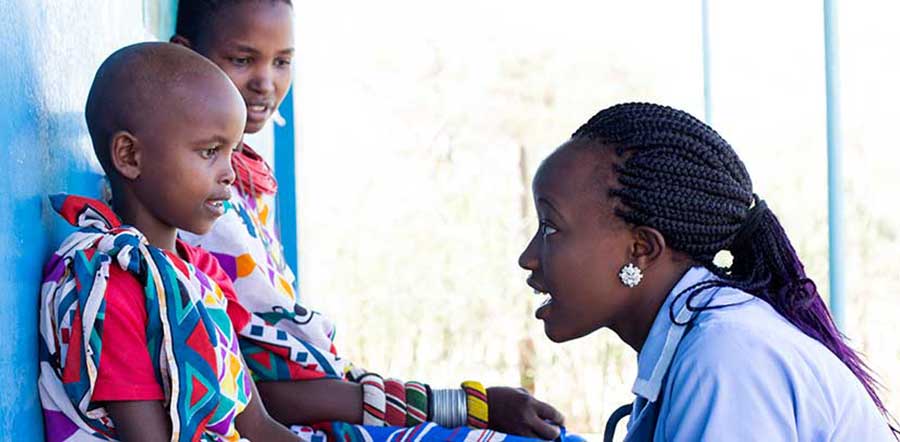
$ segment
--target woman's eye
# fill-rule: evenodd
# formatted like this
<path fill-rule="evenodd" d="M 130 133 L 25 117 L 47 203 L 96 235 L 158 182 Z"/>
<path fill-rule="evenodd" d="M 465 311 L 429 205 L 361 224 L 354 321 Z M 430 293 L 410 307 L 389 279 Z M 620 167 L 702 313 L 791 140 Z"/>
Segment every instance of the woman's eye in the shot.
<path fill-rule="evenodd" d="M 541 222 L 539 229 L 542 235 L 547 236 L 557 233 L 557 229 L 551 225 L 545 222 Z"/>
<path fill-rule="evenodd" d="M 291 64 L 291 60 L 287 59 L 277 59 L 275 62 L 276 66 L 280 67 L 284 67 L 289 65 Z"/>

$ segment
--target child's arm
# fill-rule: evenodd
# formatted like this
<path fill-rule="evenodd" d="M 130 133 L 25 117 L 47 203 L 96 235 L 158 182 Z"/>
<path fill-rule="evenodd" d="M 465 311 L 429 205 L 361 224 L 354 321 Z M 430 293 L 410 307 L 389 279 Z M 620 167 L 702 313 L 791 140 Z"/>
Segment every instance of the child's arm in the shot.
<path fill-rule="evenodd" d="M 111 401 L 106 403 L 105 407 L 115 425 L 119 438 L 123 442 L 139 441 L 144 442 L 169 442 L 171 438 L 171 424 L 168 416 L 161 401 Z"/>
<path fill-rule="evenodd" d="M 299 437 L 271 417 L 261 401 L 260 396 L 255 383 L 251 381 L 252 396 L 250 401 L 244 411 L 236 417 L 235 424 L 239 433 L 243 438 L 254 441 L 279 442 L 299 442 Z"/>
<path fill-rule="evenodd" d="M 264 404 L 273 418 L 286 425 L 307 425 L 328 421 L 341 421 L 353 424 L 362 424 L 362 390 L 359 384 L 336 379 L 319 379 L 299 382 L 293 381 L 282 381 L 260 382 L 257 386 Z"/>
<path fill-rule="evenodd" d="M 247 376 L 247 382 L 249 382 L 251 389 L 251 396 L 250 401 L 244 411 L 235 418 L 235 424 L 238 431 L 244 439 L 252 440 L 278 442 L 298 442 L 300 438 L 284 426 L 271 417 L 261 400 L 260 395 L 255 383 Z M 242 354 L 241 358 L 243 365 L 247 366 Z"/>

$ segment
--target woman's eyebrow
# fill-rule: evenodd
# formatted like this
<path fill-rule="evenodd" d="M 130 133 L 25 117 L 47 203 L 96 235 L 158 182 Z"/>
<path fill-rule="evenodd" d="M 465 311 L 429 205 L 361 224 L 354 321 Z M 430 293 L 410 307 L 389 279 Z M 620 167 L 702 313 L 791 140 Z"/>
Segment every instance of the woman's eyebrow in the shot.
<path fill-rule="evenodd" d="M 549 198 L 543 196 L 538 198 L 537 203 L 539 205 L 544 205 L 561 218 L 564 218 L 559 210 L 555 206 Z"/>

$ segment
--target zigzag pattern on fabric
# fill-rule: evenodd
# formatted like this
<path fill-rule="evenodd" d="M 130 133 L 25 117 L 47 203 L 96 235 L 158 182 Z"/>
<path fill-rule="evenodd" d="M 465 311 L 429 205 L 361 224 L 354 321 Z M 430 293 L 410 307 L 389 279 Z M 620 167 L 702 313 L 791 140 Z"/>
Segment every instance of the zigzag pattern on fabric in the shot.
<path fill-rule="evenodd" d="M 114 440 L 116 432 L 105 410 L 90 400 L 99 370 L 102 351 L 106 287 L 112 263 L 135 276 L 144 291 L 147 315 L 147 345 L 152 361 L 158 361 L 155 374 L 165 394 L 175 441 L 236 441 L 240 439 L 233 422 L 249 401 L 251 385 L 241 363 L 237 339 L 225 309 L 227 303 L 221 290 L 210 278 L 176 256 L 149 245 L 143 235 L 132 227 L 122 225 L 110 209 L 98 201 L 76 196 L 56 195 L 50 198 L 54 209 L 80 230 L 69 236 L 47 265 L 41 296 L 41 366 L 40 391 L 50 438 L 57 440 Z"/>

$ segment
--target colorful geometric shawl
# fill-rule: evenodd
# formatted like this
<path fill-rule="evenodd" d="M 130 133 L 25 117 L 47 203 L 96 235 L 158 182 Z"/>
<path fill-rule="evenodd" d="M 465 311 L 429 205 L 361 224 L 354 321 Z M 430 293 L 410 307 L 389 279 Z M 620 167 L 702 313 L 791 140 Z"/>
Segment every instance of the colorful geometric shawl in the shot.
<path fill-rule="evenodd" d="M 111 265 L 116 265 L 135 276 L 144 291 L 147 315 L 147 347 L 152 361 L 156 362 L 156 377 L 163 389 L 173 430 L 172 441 L 236 441 L 240 439 L 233 420 L 246 406 L 250 399 L 251 381 L 241 362 L 237 339 L 226 311 L 227 301 L 218 285 L 210 278 L 174 255 L 149 245 L 144 236 L 133 227 L 123 225 L 108 207 L 95 200 L 74 196 L 57 195 L 50 197 L 53 208 L 78 230 L 67 238 L 48 263 L 41 289 L 39 390 L 44 410 L 48 441 L 116 440 L 116 431 L 105 409 L 91 400 L 103 351 L 115 351 L 103 348 L 103 331 L 106 287 Z"/>

